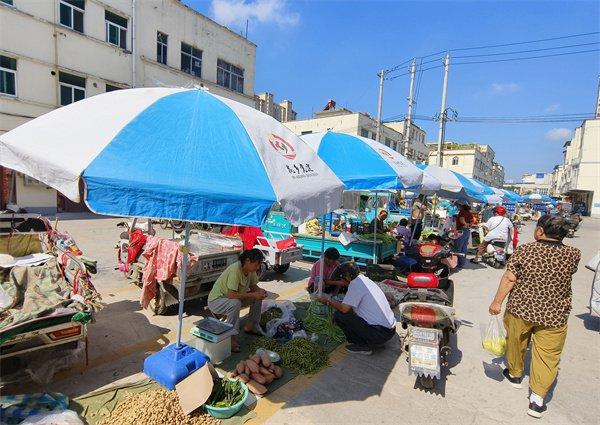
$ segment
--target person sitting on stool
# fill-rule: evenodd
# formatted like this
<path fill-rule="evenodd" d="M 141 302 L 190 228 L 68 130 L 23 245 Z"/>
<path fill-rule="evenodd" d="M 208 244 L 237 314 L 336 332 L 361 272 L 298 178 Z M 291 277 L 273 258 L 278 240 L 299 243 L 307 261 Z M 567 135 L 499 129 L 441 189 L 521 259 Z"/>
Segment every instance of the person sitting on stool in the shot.
<path fill-rule="evenodd" d="M 396 321 L 385 295 L 375 282 L 360 273 L 358 266 L 353 262 L 345 262 L 340 265 L 333 274 L 331 279 L 348 281 L 348 291 L 341 303 L 323 295 L 318 301 L 335 309 L 334 316 L 335 323 L 341 328 L 349 344 L 345 347 L 349 353 L 368 355 L 372 354 L 373 348 L 382 346 L 396 334 L 395 327 Z"/>

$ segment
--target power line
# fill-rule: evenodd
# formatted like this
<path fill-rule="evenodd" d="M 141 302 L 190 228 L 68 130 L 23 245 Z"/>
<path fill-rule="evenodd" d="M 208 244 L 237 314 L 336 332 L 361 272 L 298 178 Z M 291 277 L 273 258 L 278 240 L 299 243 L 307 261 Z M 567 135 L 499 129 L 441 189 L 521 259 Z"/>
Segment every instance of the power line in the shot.
<path fill-rule="evenodd" d="M 570 45 L 545 48 L 525 50 L 508 52 L 498 53 L 481 54 L 475 55 L 453 56 L 453 59 L 471 58 L 482 57 L 497 56 L 513 54 L 528 53 L 543 51 L 554 50 L 566 48 L 579 47 L 585 46 L 596 45 L 600 44 L 600 42 L 593 42 L 589 43 L 586 43 Z"/>
<path fill-rule="evenodd" d="M 586 50 L 571 52 L 560 53 L 543 55 L 523 57 L 521 58 L 515 58 L 499 59 L 484 61 L 476 61 L 458 62 L 454 62 L 453 65 L 481 64 L 486 63 L 506 62 L 511 61 L 526 60 L 543 58 L 552 57 L 562 56 L 587 53 L 596 52 L 600 51 L 600 49 L 589 49 L 591 50 Z"/>

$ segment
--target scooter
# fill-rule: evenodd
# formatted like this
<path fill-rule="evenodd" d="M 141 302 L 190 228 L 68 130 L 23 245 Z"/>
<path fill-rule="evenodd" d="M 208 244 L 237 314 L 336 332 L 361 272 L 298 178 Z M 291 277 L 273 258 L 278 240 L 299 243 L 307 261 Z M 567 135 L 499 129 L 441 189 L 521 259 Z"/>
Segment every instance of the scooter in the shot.
<path fill-rule="evenodd" d="M 482 262 L 491 266 L 498 269 L 501 269 L 505 267 L 507 262 L 507 258 L 506 247 L 507 243 L 505 240 L 497 239 L 489 242 L 486 248 L 486 252 L 482 256 Z"/>
<path fill-rule="evenodd" d="M 138 222 L 136 217 L 130 222 L 120 222 L 116 224 L 118 228 L 124 229 L 120 234 L 120 238 L 115 247 L 116 251 L 118 267 L 116 269 L 122 272 L 128 279 L 132 279 L 136 284 L 141 285 L 142 269 L 139 261 L 147 235 L 155 235 L 155 231 L 150 220 L 146 222 Z"/>
<path fill-rule="evenodd" d="M 418 264 L 407 276 L 407 289 L 399 305 L 402 343 L 407 356 L 409 374 L 416 374 L 422 387 L 426 389 L 434 388 L 437 380 L 441 378 L 443 368 L 448 366 L 448 360 L 452 350 L 450 346 L 450 336 L 457 332 L 460 323 L 456 318 L 453 306 L 454 292 L 454 283 L 449 277 L 449 268 L 441 261 L 453 255 L 464 256 L 464 254 L 452 252 L 449 246 L 444 246 L 433 243 L 418 244 Z"/>
<path fill-rule="evenodd" d="M 581 217 L 579 214 L 575 213 L 576 214 L 565 214 L 564 217 L 566 221 L 566 223 L 568 227 L 568 232 L 566 236 L 570 238 L 573 238 L 575 233 L 578 229 L 579 228 L 582 221 Z"/>

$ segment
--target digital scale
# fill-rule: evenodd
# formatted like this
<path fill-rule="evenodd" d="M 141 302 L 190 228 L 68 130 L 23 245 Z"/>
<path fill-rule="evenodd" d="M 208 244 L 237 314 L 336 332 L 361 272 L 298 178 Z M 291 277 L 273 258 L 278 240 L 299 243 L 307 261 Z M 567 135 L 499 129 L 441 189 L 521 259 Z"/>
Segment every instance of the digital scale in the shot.
<path fill-rule="evenodd" d="M 195 336 L 214 343 L 218 343 L 226 338 L 230 337 L 233 331 L 233 325 L 221 321 L 211 317 L 208 317 L 193 323 L 195 326 L 190 331 L 190 333 Z"/>

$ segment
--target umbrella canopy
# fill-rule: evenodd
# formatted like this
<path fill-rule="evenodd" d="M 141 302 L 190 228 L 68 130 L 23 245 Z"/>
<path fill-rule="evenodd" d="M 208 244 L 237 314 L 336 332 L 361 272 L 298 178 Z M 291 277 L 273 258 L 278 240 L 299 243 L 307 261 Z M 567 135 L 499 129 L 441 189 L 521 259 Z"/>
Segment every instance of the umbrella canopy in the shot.
<path fill-rule="evenodd" d="M 333 171 L 344 184 L 347 190 L 406 189 L 420 187 L 423 177 L 423 172 L 402 155 L 386 146 L 370 139 L 362 137 L 329 131 L 322 133 L 312 133 L 300 137 L 311 146 L 319 156 Z"/>
<path fill-rule="evenodd" d="M 38 179 L 61 192 L 74 201 L 79 201 L 79 179 L 83 178 L 86 188 L 85 201 L 93 212 L 110 215 L 174 219 L 254 226 L 260 226 L 276 202 L 294 224 L 340 207 L 343 184 L 309 146 L 276 120 L 250 107 L 199 89 L 165 88 L 140 88 L 110 92 L 89 98 L 55 110 L 0 136 L 0 164 Z"/>
<path fill-rule="evenodd" d="M 507 202 L 512 203 L 518 203 L 523 202 L 523 198 L 521 196 L 514 192 L 509 190 L 504 189 L 500 189 L 504 194 L 507 201 Z"/>
<path fill-rule="evenodd" d="M 482 184 L 462 175 L 462 174 L 434 165 L 418 164 L 418 167 L 435 178 L 441 183 L 441 187 L 437 194 L 441 197 L 450 199 L 465 200 L 479 202 L 486 202 L 485 195 L 487 190 Z"/>
<path fill-rule="evenodd" d="M 523 196 L 523 202 L 537 204 L 548 203 L 555 204 L 556 201 L 547 195 L 539 194 L 531 194 Z"/>

